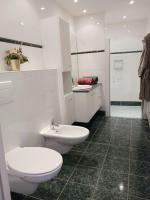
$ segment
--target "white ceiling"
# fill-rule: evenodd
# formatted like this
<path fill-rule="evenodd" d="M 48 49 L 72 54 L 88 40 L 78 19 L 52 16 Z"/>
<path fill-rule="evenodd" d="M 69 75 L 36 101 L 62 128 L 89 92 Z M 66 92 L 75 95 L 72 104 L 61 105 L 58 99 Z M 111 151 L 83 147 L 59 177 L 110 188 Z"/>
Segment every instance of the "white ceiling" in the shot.
<path fill-rule="evenodd" d="M 57 0 L 55 1 L 59 4 L 66 10 L 71 14 L 74 16 L 79 16 L 83 15 L 82 9 L 87 9 L 87 14 L 101 13 L 105 13 L 105 17 L 106 23 L 113 23 L 120 22 L 122 21 L 122 17 L 123 15 L 127 15 L 129 21 L 131 20 L 135 20 L 142 19 L 150 17 L 150 0 L 135 0 L 135 4 L 131 5 L 129 5 L 129 0 L 79 0 L 79 2 L 75 4 L 73 1 L 74 0 Z"/>

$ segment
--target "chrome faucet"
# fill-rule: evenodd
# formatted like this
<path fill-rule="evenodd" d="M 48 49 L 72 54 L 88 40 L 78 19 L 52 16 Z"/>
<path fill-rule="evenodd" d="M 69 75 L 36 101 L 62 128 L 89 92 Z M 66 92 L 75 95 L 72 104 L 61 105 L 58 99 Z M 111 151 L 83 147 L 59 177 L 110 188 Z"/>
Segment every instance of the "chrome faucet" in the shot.
<path fill-rule="evenodd" d="M 59 124 L 54 121 L 56 120 L 52 119 L 51 122 L 51 128 L 52 130 L 56 130 L 56 127 L 59 127 Z"/>

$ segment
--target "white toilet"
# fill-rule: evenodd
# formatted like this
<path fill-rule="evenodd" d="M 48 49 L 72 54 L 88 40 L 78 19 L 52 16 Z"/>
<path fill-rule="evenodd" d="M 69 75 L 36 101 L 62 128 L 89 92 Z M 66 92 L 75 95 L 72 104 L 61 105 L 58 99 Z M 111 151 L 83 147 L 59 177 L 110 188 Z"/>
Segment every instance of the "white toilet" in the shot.
<path fill-rule="evenodd" d="M 53 150 L 47 148 L 37 147 L 26 147 L 22 148 L 18 147 L 11 151 L 6 154 L 6 161 L 9 178 L 11 191 L 27 195 L 35 192 L 39 184 L 46 181 L 50 180 L 56 176 L 59 172 L 62 166 L 63 160 L 61 155 L 57 152 Z"/>
<path fill-rule="evenodd" d="M 87 138 L 89 134 L 89 130 L 86 128 L 81 127 L 77 126 L 64 125 L 60 125 L 58 126 L 48 127 L 42 130 L 41 133 L 44 136 L 45 140 L 45 146 L 48 148 L 54 149 L 55 150 L 62 154 L 68 153 L 71 150 L 74 145 L 79 144 L 85 141 Z"/>

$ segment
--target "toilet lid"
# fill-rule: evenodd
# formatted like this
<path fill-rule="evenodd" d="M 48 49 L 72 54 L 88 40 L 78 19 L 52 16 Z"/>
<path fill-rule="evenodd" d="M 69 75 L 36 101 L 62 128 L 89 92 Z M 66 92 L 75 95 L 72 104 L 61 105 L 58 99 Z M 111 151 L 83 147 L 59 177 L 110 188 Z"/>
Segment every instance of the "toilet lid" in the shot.
<path fill-rule="evenodd" d="M 6 156 L 7 166 L 14 171 L 18 173 L 29 175 L 35 175 L 48 173 L 53 171 L 60 167 L 61 167 L 63 160 L 62 161 L 62 156 L 57 152 L 53 150 L 47 148 L 37 147 L 26 147 L 24 148 L 17 148 L 14 150 L 6 154 Z"/>

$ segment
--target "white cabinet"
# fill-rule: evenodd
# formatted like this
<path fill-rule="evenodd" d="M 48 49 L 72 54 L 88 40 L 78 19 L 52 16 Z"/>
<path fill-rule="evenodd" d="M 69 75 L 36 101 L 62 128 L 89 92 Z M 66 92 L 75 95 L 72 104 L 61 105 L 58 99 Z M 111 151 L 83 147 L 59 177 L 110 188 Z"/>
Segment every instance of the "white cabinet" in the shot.
<path fill-rule="evenodd" d="M 75 102 L 75 118 L 76 122 L 82 122 L 87 123 L 91 120 L 95 113 L 99 110 L 102 105 L 101 95 L 100 86 L 97 86 L 89 92 L 74 92 Z"/>
<path fill-rule="evenodd" d="M 65 20 L 59 19 L 60 27 L 60 36 L 61 46 L 62 58 L 62 62 L 63 70 L 64 72 L 69 71 L 71 71 L 72 66 L 71 61 L 71 51 L 70 36 L 69 24 L 64 21 Z"/>
<path fill-rule="evenodd" d="M 52 18 L 43 19 L 42 22 L 42 39 L 43 49 L 44 61 L 47 68 L 56 68 L 61 70 L 62 72 L 71 71 L 71 50 L 70 31 L 69 24 L 62 19 L 58 17 L 50 17 Z"/>
<path fill-rule="evenodd" d="M 75 122 L 75 117 L 74 112 L 75 114 L 74 107 L 74 94 L 72 93 L 65 95 L 65 99 L 66 111 L 66 123 L 70 125 L 74 123 L 72 122 Z"/>
<path fill-rule="evenodd" d="M 69 24 L 62 19 L 56 16 L 51 18 L 43 19 L 41 20 L 42 30 L 42 35 L 43 53 L 45 68 L 48 68 L 57 69 L 58 79 L 58 90 L 60 114 L 61 122 L 63 124 L 74 122 L 73 119 L 73 114 L 71 115 L 74 111 L 71 105 L 72 104 L 74 103 L 70 102 L 72 101 L 67 99 L 71 97 L 66 97 L 67 93 L 69 96 L 72 91 L 72 86 L 71 65 L 71 48 L 70 35 Z"/>

